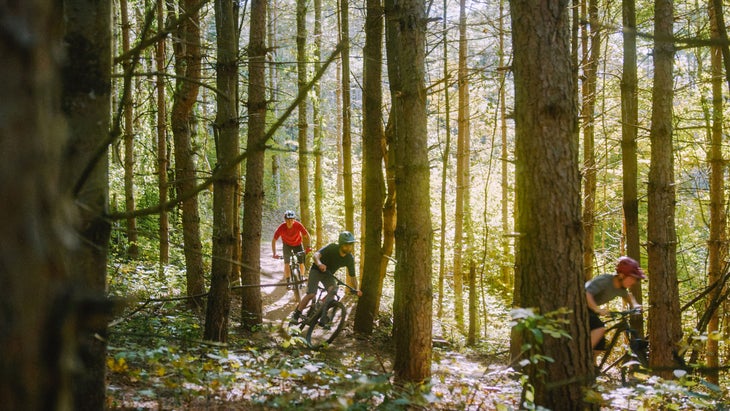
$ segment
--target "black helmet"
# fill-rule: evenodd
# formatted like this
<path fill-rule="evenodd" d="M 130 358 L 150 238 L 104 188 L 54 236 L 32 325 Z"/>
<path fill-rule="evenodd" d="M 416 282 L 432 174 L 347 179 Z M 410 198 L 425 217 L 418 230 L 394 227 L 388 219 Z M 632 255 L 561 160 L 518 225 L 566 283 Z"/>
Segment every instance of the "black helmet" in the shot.
<path fill-rule="evenodd" d="M 355 243 L 356 241 L 355 237 L 354 236 L 351 232 L 347 231 L 344 231 L 339 234 L 338 243 L 340 245 Z"/>
<path fill-rule="evenodd" d="M 291 219 L 295 218 L 295 214 L 294 211 L 290 210 L 287 210 L 284 214 L 284 218 L 287 219 Z"/>

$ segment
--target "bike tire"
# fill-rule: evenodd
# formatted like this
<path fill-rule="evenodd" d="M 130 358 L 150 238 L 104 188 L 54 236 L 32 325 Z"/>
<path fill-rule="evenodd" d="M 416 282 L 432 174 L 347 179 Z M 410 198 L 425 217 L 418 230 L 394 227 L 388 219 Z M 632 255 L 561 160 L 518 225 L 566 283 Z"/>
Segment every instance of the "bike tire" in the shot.
<path fill-rule="evenodd" d="M 338 301 L 331 301 L 327 309 L 326 314 L 330 320 L 327 327 L 320 326 L 318 319 L 312 321 L 309 327 L 305 338 L 311 348 L 317 349 L 327 344 L 331 343 L 337 337 L 344 327 L 347 311 L 345 305 Z"/>
<path fill-rule="evenodd" d="M 301 294 L 300 289 L 302 284 L 300 283 L 302 278 L 301 279 L 301 274 L 298 265 L 291 268 L 290 279 L 291 283 L 291 287 L 294 293 L 295 301 L 299 302 L 301 299 Z"/>

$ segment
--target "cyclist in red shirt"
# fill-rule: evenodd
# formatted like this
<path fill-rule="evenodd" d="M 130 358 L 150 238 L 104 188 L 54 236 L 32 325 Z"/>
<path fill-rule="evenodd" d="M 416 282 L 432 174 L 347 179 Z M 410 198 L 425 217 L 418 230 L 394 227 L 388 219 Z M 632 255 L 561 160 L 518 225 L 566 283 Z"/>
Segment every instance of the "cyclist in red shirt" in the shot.
<path fill-rule="evenodd" d="M 306 239 L 307 248 L 309 249 L 310 240 L 310 236 L 307 230 L 300 222 L 295 220 L 295 213 L 288 209 L 284 214 L 285 221 L 275 230 L 272 241 L 272 253 L 274 258 L 278 258 L 276 247 L 277 240 L 281 237 L 283 246 L 283 256 L 286 257 L 292 253 L 296 253 L 300 251 L 304 251 L 303 243 Z M 288 281 L 291 275 L 289 265 L 285 262 L 284 267 L 285 281 Z M 304 274 L 304 261 L 299 261 L 300 265 L 300 272 Z"/>

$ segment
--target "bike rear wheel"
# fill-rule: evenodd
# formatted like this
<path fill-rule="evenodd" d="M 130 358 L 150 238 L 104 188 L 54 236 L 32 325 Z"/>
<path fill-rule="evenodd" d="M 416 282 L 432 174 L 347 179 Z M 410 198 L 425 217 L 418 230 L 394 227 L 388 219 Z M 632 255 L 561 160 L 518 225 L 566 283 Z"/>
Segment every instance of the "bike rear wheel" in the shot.
<path fill-rule="evenodd" d="M 318 318 L 312 322 L 309 327 L 306 336 L 307 341 L 312 348 L 319 348 L 326 344 L 330 343 L 337 337 L 344 327 L 346 316 L 346 308 L 340 301 L 331 301 L 327 309 L 326 314 L 329 322 L 324 326 L 320 325 Z"/>

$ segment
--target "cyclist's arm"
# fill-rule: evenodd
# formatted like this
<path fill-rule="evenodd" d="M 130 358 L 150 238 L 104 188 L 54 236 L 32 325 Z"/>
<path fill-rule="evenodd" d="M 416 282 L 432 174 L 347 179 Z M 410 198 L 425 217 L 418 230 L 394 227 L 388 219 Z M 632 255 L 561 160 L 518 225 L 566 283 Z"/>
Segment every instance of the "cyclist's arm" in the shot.
<path fill-rule="evenodd" d="M 313 254 L 313 258 L 314 264 L 320 271 L 325 272 L 327 268 L 325 264 L 322 263 L 320 259 L 321 255 L 322 254 L 318 251 Z"/>
<path fill-rule="evenodd" d="M 637 302 L 634 296 L 629 292 L 628 292 L 626 297 L 623 298 L 626 304 L 627 304 L 633 309 L 640 309 L 641 305 Z"/>
<path fill-rule="evenodd" d="M 275 257 L 277 256 L 276 249 L 277 238 L 275 235 L 272 240 L 271 246 L 272 248 L 272 256 Z"/>
<path fill-rule="evenodd" d="M 588 306 L 589 309 L 596 313 L 600 315 L 606 315 L 608 312 L 608 310 L 600 308 L 595 301 L 594 297 L 593 296 L 590 292 L 586 292 L 586 298 Z"/>

